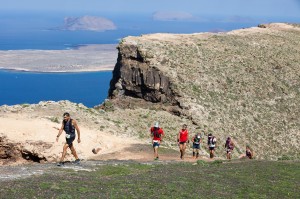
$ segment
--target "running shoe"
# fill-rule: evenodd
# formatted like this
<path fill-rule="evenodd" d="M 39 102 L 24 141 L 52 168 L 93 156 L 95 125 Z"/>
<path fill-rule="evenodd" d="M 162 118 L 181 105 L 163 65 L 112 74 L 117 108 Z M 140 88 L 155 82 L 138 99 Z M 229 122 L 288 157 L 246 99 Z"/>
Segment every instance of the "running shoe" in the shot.
<path fill-rule="evenodd" d="M 80 164 L 80 159 L 77 159 L 73 162 L 76 164 Z"/>

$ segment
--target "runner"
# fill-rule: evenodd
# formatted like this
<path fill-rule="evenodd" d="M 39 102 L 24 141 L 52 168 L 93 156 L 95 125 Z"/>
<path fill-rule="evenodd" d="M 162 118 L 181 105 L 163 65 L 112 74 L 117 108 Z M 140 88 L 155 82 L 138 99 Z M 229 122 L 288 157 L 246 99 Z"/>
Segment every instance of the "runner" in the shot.
<path fill-rule="evenodd" d="M 241 154 L 239 158 L 244 159 L 246 158 L 253 159 L 254 153 L 251 149 L 249 145 L 247 145 L 246 148 L 245 154 Z"/>
<path fill-rule="evenodd" d="M 226 157 L 227 159 L 231 159 L 232 156 L 231 155 L 233 150 L 235 146 L 235 145 L 231 138 L 229 136 L 226 140 L 225 146 L 226 152 Z"/>
<path fill-rule="evenodd" d="M 185 123 L 182 127 L 182 128 L 179 132 L 177 137 L 177 141 L 179 146 L 180 152 L 180 157 L 183 161 L 184 158 L 186 147 L 187 142 L 189 142 L 188 133 L 187 126 Z"/>
<path fill-rule="evenodd" d="M 159 149 L 160 143 L 161 143 L 164 136 L 164 132 L 162 128 L 159 127 L 159 123 L 157 122 L 155 122 L 155 125 L 150 129 L 150 133 L 152 140 L 152 144 L 154 151 L 154 160 L 158 160 L 159 158 L 158 151 L 158 147 Z"/>
<path fill-rule="evenodd" d="M 250 147 L 251 146 L 246 146 L 246 157 L 250 158 L 248 159 L 253 159 L 253 156 L 254 154 Z"/>
<path fill-rule="evenodd" d="M 75 132 L 75 128 L 76 129 L 78 137 L 78 143 L 80 143 L 81 142 L 80 137 L 80 130 L 75 119 L 71 119 L 70 114 L 66 112 L 66 113 L 63 114 L 63 118 L 62 125 L 57 136 L 56 140 L 58 143 L 59 137 L 64 130 L 66 133 L 65 138 L 66 136 L 66 142 L 63 147 L 63 150 L 62 155 L 60 161 L 57 166 L 63 166 L 64 164 L 64 162 L 63 162 L 66 155 L 67 149 L 69 147 L 72 153 L 75 158 L 75 163 L 79 164 L 80 162 L 75 149 L 73 145 L 73 141 L 74 141 L 76 136 Z"/>
<path fill-rule="evenodd" d="M 209 148 L 210 154 L 210 158 L 213 158 L 214 156 L 214 152 L 216 145 L 216 140 L 215 136 L 213 136 L 210 132 L 208 135 L 208 143 L 207 143 Z"/>
<path fill-rule="evenodd" d="M 193 144 L 193 158 L 195 159 L 199 157 L 200 144 L 202 140 L 202 137 L 200 132 L 198 133 L 197 134 L 193 136 L 192 140 Z"/>

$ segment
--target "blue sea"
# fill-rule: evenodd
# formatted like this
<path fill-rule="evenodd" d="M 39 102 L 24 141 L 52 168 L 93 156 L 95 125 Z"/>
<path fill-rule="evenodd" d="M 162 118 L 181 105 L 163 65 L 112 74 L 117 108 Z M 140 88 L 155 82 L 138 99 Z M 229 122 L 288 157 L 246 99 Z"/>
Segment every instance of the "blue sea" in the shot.
<path fill-rule="evenodd" d="M 28 103 L 37 103 L 41 101 L 45 101 L 52 100 L 52 101 L 67 100 L 78 103 L 82 103 L 88 107 L 93 107 L 102 103 L 106 99 L 108 95 L 109 83 L 112 77 L 112 71 L 100 72 L 65 73 L 41 73 L 21 72 L 0 70 L 0 105 L 10 105 Z"/>
<path fill-rule="evenodd" d="M 29 49 L 52 50 L 70 49 L 80 45 L 93 44 L 117 44 L 121 38 L 128 36 L 138 36 L 142 34 L 157 33 L 185 33 L 225 31 L 256 26 L 260 23 L 287 21 L 299 21 L 299 19 L 258 19 L 248 22 L 230 22 L 226 23 L 222 22 L 201 22 L 159 21 L 154 21 L 147 16 L 117 16 L 104 16 L 113 20 L 118 28 L 117 30 L 101 32 L 83 31 L 61 31 L 52 29 L 64 23 L 63 22 L 64 15 L 42 14 L 38 13 L 36 14 L 12 13 L 9 12 L 5 13 L 0 13 L 0 25 L 1 29 L 0 34 L 0 50 L 18 50 Z M 69 100 L 76 103 L 82 103 L 88 107 L 92 107 L 102 103 L 108 95 L 109 83 L 112 77 L 112 72 L 96 72 L 74 73 L 37 73 L 21 72 L 0 70 L 0 105 L 6 104 L 10 105 L 26 103 L 37 103 L 44 100 Z"/>

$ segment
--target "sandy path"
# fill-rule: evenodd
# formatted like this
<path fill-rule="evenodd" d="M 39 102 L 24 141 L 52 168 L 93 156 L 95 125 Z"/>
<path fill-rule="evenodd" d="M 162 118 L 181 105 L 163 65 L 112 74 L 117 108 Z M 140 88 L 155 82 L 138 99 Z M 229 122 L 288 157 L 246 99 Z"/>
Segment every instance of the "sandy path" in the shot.
<path fill-rule="evenodd" d="M 65 143 L 64 132 L 60 137 L 58 142 L 56 142 L 56 136 L 59 131 L 52 127 L 59 127 L 59 124 L 56 125 L 52 122 L 46 119 L 23 119 L 11 117 L 0 117 L 0 135 L 6 135 L 7 139 L 15 143 L 23 143 L 25 149 L 33 151 L 37 151 L 47 158 L 48 161 L 56 161 L 61 155 L 63 144 Z M 80 127 L 81 133 L 81 144 L 74 140 L 74 145 L 80 158 L 85 159 L 98 159 L 100 158 L 98 154 L 96 155 L 91 152 L 94 147 L 101 147 L 102 149 L 100 154 L 105 155 L 110 154 L 110 156 L 123 152 L 125 148 L 130 148 L 134 145 L 144 144 L 142 143 L 143 142 L 133 138 L 129 138 L 112 135 L 108 133 L 109 129 L 106 129 L 107 131 L 92 130 L 84 127 Z M 48 148 L 44 147 L 33 146 L 32 143 L 44 142 L 52 146 Z M 66 160 L 72 160 L 73 158 L 71 154 L 68 154 Z M 127 159 L 127 158 L 124 152 L 121 159 Z M 117 157 L 109 157 L 113 159 Z M 129 158 L 135 158 L 130 156 Z"/>

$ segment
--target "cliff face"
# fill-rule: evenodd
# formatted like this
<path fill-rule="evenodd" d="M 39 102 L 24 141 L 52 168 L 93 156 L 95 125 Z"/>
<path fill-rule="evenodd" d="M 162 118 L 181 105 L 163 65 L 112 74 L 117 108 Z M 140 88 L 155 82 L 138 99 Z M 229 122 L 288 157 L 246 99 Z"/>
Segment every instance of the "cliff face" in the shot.
<path fill-rule="evenodd" d="M 179 34 L 155 34 L 124 38 L 118 47 L 119 51 L 118 60 L 114 70 L 109 92 L 112 101 L 117 106 L 130 103 L 143 108 L 146 101 L 151 102 L 153 106 L 159 105 L 163 110 L 174 111 L 168 107 L 176 107 L 176 114 L 189 119 L 196 128 L 201 129 L 205 135 L 210 132 L 219 137 L 221 142 L 228 136 L 234 137 L 238 147 L 241 151 L 246 144 L 250 144 L 262 158 L 272 158 L 288 154 L 292 156 L 298 156 L 300 147 L 298 142 L 300 126 L 299 114 L 300 96 L 300 26 L 293 24 L 266 24 L 258 27 L 217 34 L 207 33 L 191 34 L 187 35 Z M 173 124 L 179 128 L 181 124 Z"/>
<path fill-rule="evenodd" d="M 111 82 L 111 86 L 109 92 L 109 97 L 117 97 L 122 95 L 135 97 L 143 99 L 147 101 L 156 102 L 161 102 L 163 103 L 168 102 L 176 104 L 176 100 L 175 99 L 176 95 L 170 86 L 170 82 L 169 77 L 164 74 L 158 68 L 150 66 L 140 50 L 139 50 L 137 45 L 132 44 L 119 45 L 119 52 L 118 61 L 115 68 L 113 72 L 113 78 Z"/>

